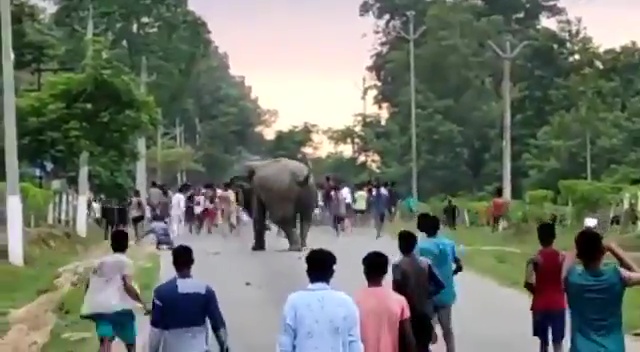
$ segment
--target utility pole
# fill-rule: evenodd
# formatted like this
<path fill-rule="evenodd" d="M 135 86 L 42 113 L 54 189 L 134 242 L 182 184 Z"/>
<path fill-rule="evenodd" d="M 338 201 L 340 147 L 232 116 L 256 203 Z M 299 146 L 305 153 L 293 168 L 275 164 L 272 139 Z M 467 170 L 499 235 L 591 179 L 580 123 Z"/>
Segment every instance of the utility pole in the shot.
<path fill-rule="evenodd" d="M 176 148 L 182 148 L 182 127 L 179 118 L 176 118 L 175 123 Z M 176 176 L 177 178 L 177 182 L 179 186 L 186 181 L 183 178 L 183 174 L 181 169 L 180 168 L 177 172 Z"/>
<path fill-rule="evenodd" d="M 19 168 L 16 131 L 16 103 L 14 69 L 14 56 L 12 46 L 11 1 L 3 0 L 0 3 L 0 15 L 2 40 L 3 106 L 3 113 L 5 152 L 6 196 L 6 209 L 8 257 L 10 263 L 16 266 L 24 266 L 23 213 L 19 182 Z"/>
<path fill-rule="evenodd" d="M 142 199 L 147 199 L 147 171 L 146 154 L 147 150 L 146 145 L 146 136 L 140 136 L 137 141 L 138 159 L 136 163 L 136 187 L 139 191 Z M 146 56 L 141 57 L 140 89 L 143 94 L 147 94 L 147 83 L 153 79 L 148 76 L 147 60 Z"/>
<path fill-rule="evenodd" d="M 513 61 L 519 53 L 529 42 L 525 41 L 517 45 L 515 49 L 512 49 L 513 40 L 509 37 L 505 37 L 505 47 L 504 51 L 491 41 L 488 41 L 494 52 L 502 59 L 503 65 L 502 90 L 503 104 L 503 131 L 502 135 L 503 140 L 502 151 L 502 181 L 503 195 L 507 200 L 512 200 L 512 154 L 511 141 L 512 137 L 511 126 L 512 121 L 511 106 L 511 91 L 512 87 L 511 76 L 511 67 Z"/>
<path fill-rule="evenodd" d="M 162 170 L 161 172 L 162 164 L 162 146 L 163 130 L 163 126 L 162 122 L 163 122 L 161 110 L 159 114 L 160 116 L 160 121 L 156 130 L 156 182 L 162 183 Z"/>
<path fill-rule="evenodd" d="M 82 151 L 79 157 L 78 186 L 78 196 L 76 204 L 76 210 L 75 225 L 76 233 L 82 237 L 87 237 L 88 215 L 88 204 L 89 182 L 89 155 L 87 151 Z M 93 9 L 92 3 L 89 1 L 89 7 L 85 41 L 87 46 L 86 57 L 87 61 L 92 59 L 93 51 L 92 41 L 94 34 Z"/>
<path fill-rule="evenodd" d="M 423 33 L 427 26 L 423 26 L 416 30 L 415 27 L 415 12 L 410 10 L 407 14 L 409 22 L 409 32 L 405 33 L 400 29 L 398 29 L 399 34 L 409 40 L 410 81 L 411 121 L 411 152 L 412 174 L 412 195 L 414 199 L 418 200 L 418 176 L 417 153 L 416 108 L 415 66 L 415 40 Z"/>

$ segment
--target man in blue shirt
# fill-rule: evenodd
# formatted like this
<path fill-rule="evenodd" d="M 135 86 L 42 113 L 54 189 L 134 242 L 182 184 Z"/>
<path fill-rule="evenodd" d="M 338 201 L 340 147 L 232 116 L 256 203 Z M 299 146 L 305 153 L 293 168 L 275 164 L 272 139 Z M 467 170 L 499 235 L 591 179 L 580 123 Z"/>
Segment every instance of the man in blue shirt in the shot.
<path fill-rule="evenodd" d="M 373 187 L 370 191 L 369 198 L 369 207 L 371 210 L 371 214 L 374 219 L 374 225 L 376 232 L 376 238 L 380 238 L 382 235 L 383 226 L 385 222 L 386 215 L 388 211 L 389 205 L 389 196 L 388 192 L 385 188 L 381 186 L 379 182 L 376 182 Z"/>
<path fill-rule="evenodd" d="M 455 347 L 454 336 L 452 326 L 452 306 L 455 302 L 456 296 L 454 281 L 454 276 L 463 271 L 462 263 L 457 255 L 455 242 L 440 233 L 440 220 L 435 216 L 425 213 L 420 213 L 417 219 L 417 226 L 418 230 L 427 236 L 418 242 L 418 254 L 422 257 L 429 259 L 445 286 L 443 290 L 433 298 L 434 306 L 437 315 L 438 321 L 442 329 L 442 335 L 447 347 L 447 352 L 455 352 Z"/>
<path fill-rule="evenodd" d="M 173 263 L 177 276 L 160 285 L 154 290 L 151 317 L 151 328 L 149 340 L 149 352 L 206 352 L 210 351 L 208 344 L 209 338 L 208 334 L 207 319 L 210 325 L 219 346 L 219 351 L 228 352 L 227 336 L 225 322 L 219 307 L 215 292 L 210 286 L 205 283 L 191 277 L 191 269 L 194 263 L 193 249 L 182 244 L 173 249 L 172 254 Z"/>
<path fill-rule="evenodd" d="M 325 249 L 312 249 L 306 257 L 307 273 L 310 283 L 307 288 L 290 294 L 284 305 L 282 327 L 277 344 L 277 352 L 330 352 L 334 351 L 351 352 L 364 352 L 361 340 L 359 311 L 353 299 L 343 292 L 331 289 L 329 283 L 334 274 L 334 270 L 337 260 L 333 253 Z"/>

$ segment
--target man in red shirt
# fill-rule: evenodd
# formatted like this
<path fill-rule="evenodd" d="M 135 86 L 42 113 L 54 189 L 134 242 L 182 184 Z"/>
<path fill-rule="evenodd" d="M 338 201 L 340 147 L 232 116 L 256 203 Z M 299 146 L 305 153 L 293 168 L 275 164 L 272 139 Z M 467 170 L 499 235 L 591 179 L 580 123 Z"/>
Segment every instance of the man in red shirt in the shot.
<path fill-rule="evenodd" d="M 533 321 L 533 335 L 539 339 L 541 352 L 549 352 L 549 331 L 552 337 L 551 341 L 554 352 L 562 351 L 566 325 L 566 310 L 567 306 L 562 279 L 562 270 L 564 259 L 564 254 L 553 246 L 556 237 L 555 226 L 549 222 L 538 225 L 537 233 L 541 249 L 527 263 L 524 287 L 533 295 L 531 308 Z"/>
<path fill-rule="evenodd" d="M 501 222 L 504 221 L 504 217 L 508 210 L 508 200 L 503 197 L 503 191 L 502 187 L 497 187 L 495 192 L 494 197 L 491 202 L 490 209 L 490 216 L 492 232 L 497 232 L 495 231 L 501 230 Z"/>

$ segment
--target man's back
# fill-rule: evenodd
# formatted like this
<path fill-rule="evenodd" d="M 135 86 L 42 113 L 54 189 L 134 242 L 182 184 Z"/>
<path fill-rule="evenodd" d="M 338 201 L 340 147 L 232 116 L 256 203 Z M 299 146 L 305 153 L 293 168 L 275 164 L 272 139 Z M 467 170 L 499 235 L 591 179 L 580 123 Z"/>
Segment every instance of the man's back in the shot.
<path fill-rule="evenodd" d="M 154 297 L 151 321 L 151 326 L 156 329 L 161 330 L 163 334 L 161 343 L 162 347 L 159 351 L 166 352 L 203 352 L 208 351 L 208 334 L 207 319 L 215 332 L 226 325 L 219 309 L 217 300 L 213 291 L 207 284 L 191 278 L 174 278 L 158 286 L 154 291 Z"/>
<path fill-rule="evenodd" d="M 279 338 L 278 345 L 278 352 L 313 352 L 317 351 L 328 352 L 336 351 L 349 352 L 361 352 L 360 330 L 358 309 L 353 300 L 343 292 L 332 290 L 327 284 L 310 284 L 307 289 L 293 293 L 288 297 L 284 307 L 284 329 Z"/>
<path fill-rule="evenodd" d="M 367 287 L 358 292 L 355 299 L 360 313 L 360 317 L 362 340 L 365 352 L 397 352 L 399 344 L 399 332 L 400 322 L 410 317 L 409 307 L 405 298 L 386 287 Z"/>
<path fill-rule="evenodd" d="M 454 303 L 456 297 L 453 270 L 454 272 L 454 260 L 456 256 L 456 247 L 455 242 L 440 234 L 436 236 L 424 238 L 419 241 L 418 246 L 418 253 L 420 257 L 424 257 L 428 259 L 436 270 L 445 287 L 438 295 L 434 297 L 434 303 L 439 306 L 448 306 Z"/>

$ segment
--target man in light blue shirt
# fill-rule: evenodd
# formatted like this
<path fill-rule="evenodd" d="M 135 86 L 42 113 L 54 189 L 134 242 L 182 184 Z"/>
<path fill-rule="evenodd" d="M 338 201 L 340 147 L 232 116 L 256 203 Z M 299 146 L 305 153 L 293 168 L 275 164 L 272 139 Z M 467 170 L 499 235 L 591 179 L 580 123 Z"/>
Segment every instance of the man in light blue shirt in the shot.
<path fill-rule="evenodd" d="M 180 245 L 172 250 L 173 264 L 176 270 L 176 277 L 160 285 L 155 289 L 151 315 L 151 328 L 149 340 L 149 352 L 210 352 L 207 320 L 211 327 L 221 352 L 228 352 L 227 337 L 225 322 L 219 307 L 215 293 L 211 287 L 205 283 L 192 278 L 190 273 L 194 262 L 193 251 L 189 246 Z"/>
<path fill-rule="evenodd" d="M 434 308 L 440 325 L 442 329 L 443 338 L 447 346 L 447 352 L 455 352 L 455 344 L 452 326 L 452 306 L 455 302 L 456 296 L 454 276 L 463 271 L 462 263 L 457 255 L 455 242 L 440 233 L 440 221 L 438 217 L 425 213 L 420 213 L 417 218 L 417 226 L 418 230 L 427 236 L 421 239 L 418 244 L 418 253 L 420 257 L 427 258 L 432 264 L 445 286 L 443 290 L 433 298 Z"/>
<path fill-rule="evenodd" d="M 334 270 L 337 260 L 333 253 L 325 249 L 315 249 L 310 251 L 306 257 L 307 273 L 310 283 L 307 288 L 290 294 L 284 305 L 282 327 L 277 344 L 277 352 L 365 352 L 361 341 L 359 311 L 353 299 L 343 292 L 332 289 L 329 284 L 334 274 Z"/>

